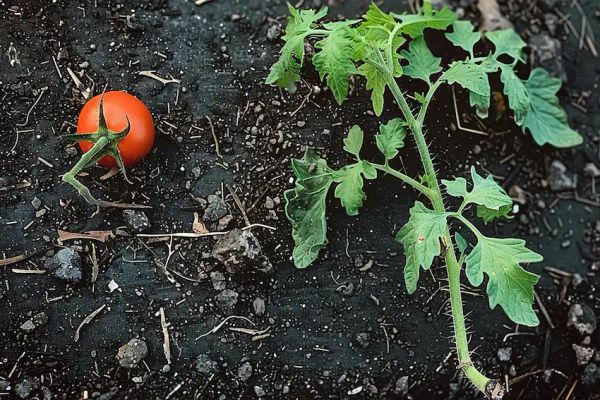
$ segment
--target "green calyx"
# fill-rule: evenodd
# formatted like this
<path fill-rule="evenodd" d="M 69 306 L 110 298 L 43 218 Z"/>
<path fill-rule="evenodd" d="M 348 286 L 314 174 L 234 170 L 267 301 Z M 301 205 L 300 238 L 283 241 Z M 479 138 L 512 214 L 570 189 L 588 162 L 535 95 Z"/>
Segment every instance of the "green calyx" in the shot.
<path fill-rule="evenodd" d="M 90 204 L 100 206 L 105 203 L 96 199 L 92 196 L 88 188 L 79 181 L 76 177 L 79 172 L 93 165 L 106 155 L 113 157 L 127 182 L 131 183 L 127 177 L 125 166 L 118 147 L 119 142 L 129 134 L 130 128 L 130 121 L 126 115 L 127 125 L 122 131 L 118 132 L 113 131 L 108 128 L 104 114 L 103 97 L 101 97 L 99 107 L 98 129 L 94 132 L 88 133 L 80 133 L 64 135 L 65 138 L 75 141 L 85 140 L 93 143 L 93 146 L 86 152 L 82 156 L 72 169 L 63 175 L 62 180 L 67 183 L 73 186 L 86 201 Z"/>

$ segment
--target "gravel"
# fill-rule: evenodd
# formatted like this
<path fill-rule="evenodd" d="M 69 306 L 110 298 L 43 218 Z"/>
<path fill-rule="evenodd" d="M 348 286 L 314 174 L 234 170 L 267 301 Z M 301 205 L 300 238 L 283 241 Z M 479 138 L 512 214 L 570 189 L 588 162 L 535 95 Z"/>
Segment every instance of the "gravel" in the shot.
<path fill-rule="evenodd" d="M 49 271 L 52 276 L 70 282 L 77 283 L 81 281 L 82 277 L 81 259 L 80 254 L 69 248 L 65 248 L 60 250 L 52 257 L 45 261 L 44 268 Z"/>

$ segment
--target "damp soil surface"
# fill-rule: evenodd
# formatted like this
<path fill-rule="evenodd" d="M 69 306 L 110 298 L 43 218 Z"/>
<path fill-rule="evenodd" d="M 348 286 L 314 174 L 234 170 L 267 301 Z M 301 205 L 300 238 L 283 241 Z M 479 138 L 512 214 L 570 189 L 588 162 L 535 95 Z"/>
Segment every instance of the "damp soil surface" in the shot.
<path fill-rule="evenodd" d="M 375 132 L 379 122 L 371 113 L 369 95 L 358 80 L 345 107 L 339 108 L 310 67 L 294 95 L 263 84 L 281 44 L 280 35 L 287 11 L 284 1 L 214 0 L 198 5 L 186 0 L 114 1 L 0 1 L 0 260 L 0 346 L 0 398 L 119 399 L 367 398 L 460 399 L 481 398 L 458 372 L 452 345 L 444 267 L 438 264 L 423 276 L 416 294 L 408 296 L 402 281 L 402 249 L 393 239 L 416 197 L 411 190 L 386 177 L 367 185 L 368 199 L 359 217 L 346 217 L 337 202 L 329 202 L 329 247 L 312 267 L 297 271 L 290 262 L 291 232 L 283 211 L 283 191 L 291 185 L 290 160 L 314 146 L 335 166 L 346 162 L 341 139 L 349 127 L 358 123 L 367 132 Z M 464 92 L 441 89 L 431 108 L 426 129 L 441 177 L 464 176 L 472 164 L 494 175 L 517 202 L 513 220 L 481 228 L 493 235 L 522 237 L 546 259 L 527 268 L 541 275 L 536 302 L 542 324 L 534 330 L 513 325 L 499 308 L 490 311 L 483 290 L 464 286 L 473 360 L 485 373 L 510 383 L 509 399 L 600 399 L 600 336 L 595 315 L 600 315 L 600 214 L 598 189 L 600 110 L 598 83 L 600 60 L 591 49 L 600 43 L 599 9 L 596 1 L 500 1 L 501 10 L 533 48 L 529 59 L 544 64 L 565 80 L 560 96 L 572 126 L 585 137 L 585 145 L 563 151 L 538 146 L 499 111 L 483 122 L 472 117 Z M 78 113 L 88 96 L 104 90 L 126 90 L 146 102 L 154 117 L 157 136 L 154 151 L 128 172 L 132 183 L 99 167 L 90 168 L 81 178 L 100 199 L 151 207 L 132 211 L 90 208 L 60 176 L 76 162 L 80 150 L 60 136 L 74 132 Z M 361 14 L 369 1 L 330 1 L 331 16 L 353 18 Z M 449 5 L 479 26 L 482 18 L 475 1 L 463 0 Z M 405 148 L 401 168 L 416 176 L 419 164 L 412 146 Z M 198 238 L 141 237 L 136 234 L 189 233 L 195 231 L 215 234 Z M 563 190 L 553 191 L 551 171 L 566 167 Z M 453 56 L 439 35 L 427 36 L 439 55 Z M 408 10 L 408 3 L 384 1 L 384 9 Z M 399 116 L 388 99 L 384 120 Z M 58 256 L 64 261 L 61 270 L 46 270 Z M 238 261 L 230 257 L 237 246 L 245 246 Z M 323 6 L 324 1 L 306 0 L 303 7 Z M 74 238 L 68 233 L 86 233 L 94 238 Z M 409 94 L 423 89 L 402 84 Z M 150 70 L 167 84 L 143 74 Z"/>

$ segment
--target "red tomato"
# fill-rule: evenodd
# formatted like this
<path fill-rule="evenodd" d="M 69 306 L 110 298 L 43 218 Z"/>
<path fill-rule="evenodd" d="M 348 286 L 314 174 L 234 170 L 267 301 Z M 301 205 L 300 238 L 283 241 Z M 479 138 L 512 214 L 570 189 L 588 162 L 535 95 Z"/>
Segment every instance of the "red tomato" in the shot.
<path fill-rule="evenodd" d="M 119 142 L 118 147 L 125 165 L 130 166 L 135 164 L 148 154 L 154 144 L 154 126 L 152 117 L 146 106 L 137 98 L 125 92 L 119 91 L 104 92 L 103 103 L 104 114 L 107 126 L 112 132 L 121 132 L 127 127 L 127 117 L 130 123 L 130 130 L 126 137 Z M 80 111 L 77 127 L 77 134 L 96 132 L 98 128 L 100 99 L 102 95 L 97 95 L 89 100 Z M 118 165 L 113 157 L 106 155 L 99 160 L 98 164 L 105 167 L 114 167 Z M 87 152 L 94 144 L 89 141 L 79 141 L 79 145 L 83 152 Z"/>

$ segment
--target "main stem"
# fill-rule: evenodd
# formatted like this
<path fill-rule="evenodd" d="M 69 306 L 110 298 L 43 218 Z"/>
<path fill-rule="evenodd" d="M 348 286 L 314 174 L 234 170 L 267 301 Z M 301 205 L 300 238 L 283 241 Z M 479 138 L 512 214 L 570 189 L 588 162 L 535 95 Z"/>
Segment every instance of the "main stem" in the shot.
<path fill-rule="evenodd" d="M 477 388 L 492 398 L 501 398 L 500 392 L 494 383 L 475 368 L 471 360 L 468 345 L 460 286 L 460 275 L 461 267 L 457 259 L 449 229 L 446 227 L 443 240 L 447 247 L 444 255 L 448 277 L 451 308 L 456 346 L 459 364 L 459 368 L 463 369 L 464 373 Z M 437 176 L 422 129 L 424 113 L 420 113 L 419 118 L 415 118 L 402 92 L 392 74 L 388 73 L 386 77 L 386 82 L 412 131 L 431 191 L 431 201 L 435 210 L 439 212 L 446 212 Z M 428 102 L 422 107 L 426 108 L 437 85 L 433 86 L 427 97 Z"/>

